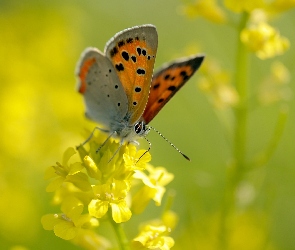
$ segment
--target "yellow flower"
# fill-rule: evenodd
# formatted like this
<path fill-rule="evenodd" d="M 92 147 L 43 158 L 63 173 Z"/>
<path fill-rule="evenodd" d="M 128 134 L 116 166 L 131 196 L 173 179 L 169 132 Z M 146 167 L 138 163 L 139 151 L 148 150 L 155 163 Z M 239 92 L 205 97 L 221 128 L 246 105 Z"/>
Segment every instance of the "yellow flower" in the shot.
<path fill-rule="evenodd" d="M 267 11 L 274 14 L 289 10 L 290 9 L 295 7 L 295 1 L 293 0 L 273 0 L 272 2 L 271 0 L 267 8 Z"/>
<path fill-rule="evenodd" d="M 144 170 L 146 167 L 146 163 L 150 162 L 151 161 L 151 157 L 150 153 L 145 150 L 138 150 L 140 151 L 132 150 L 132 151 L 130 150 L 132 145 L 130 145 L 129 148 L 129 153 L 124 153 L 123 157 L 125 164 L 126 170 L 132 172 L 132 173 L 136 170 Z M 133 146 L 134 148 L 136 147 L 134 146 Z"/>
<path fill-rule="evenodd" d="M 141 249 L 155 249 L 168 250 L 174 246 L 174 241 L 172 237 L 166 236 L 170 233 L 170 229 L 163 225 L 159 226 L 145 225 L 141 230 L 141 231 L 137 237 L 133 239 L 133 247 L 138 250 Z"/>
<path fill-rule="evenodd" d="M 81 172 L 84 167 L 83 166 L 80 162 L 72 163 L 74 164 L 69 164 L 68 162 L 72 156 L 76 153 L 74 149 L 72 148 L 68 148 L 65 152 L 63 156 L 62 164 L 61 165 L 58 161 L 56 165 L 56 166 L 49 167 L 46 171 L 45 175 L 45 179 L 53 179 L 49 184 L 46 189 L 47 192 L 51 192 L 55 191 L 65 182 L 70 182 L 74 184 L 75 186 L 84 191 L 92 190 L 86 174 Z"/>
<path fill-rule="evenodd" d="M 280 84 L 285 84 L 289 83 L 290 79 L 290 73 L 288 69 L 284 66 L 284 64 L 278 61 L 275 61 L 271 66 L 271 71 L 273 76 L 275 80 L 276 81 Z"/>
<path fill-rule="evenodd" d="M 183 7 L 183 11 L 182 12 L 187 16 L 191 18 L 198 16 L 204 17 L 204 18 L 209 20 L 215 23 L 224 23 L 226 20 L 226 16 L 223 10 L 217 5 L 216 0 L 197 0 L 193 3 L 187 5 Z"/>
<path fill-rule="evenodd" d="M 150 153 L 145 150 L 137 150 L 135 146 L 131 144 L 121 146 L 115 140 L 111 139 L 100 148 L 96 138 L 89 141 L 90 147 L 88 150 L 83 146 L 78 147 L 78 151 L 82 162 L 77 162 L 72 164 L 68 162 L 76 152 L 73 148 L 68 149 L 64 154 L 62 164 L 58 163 L 46 172 L 46 178 L 53 180 L 46 190 L 50 191 L 54 191 L 54 204 L 62 204 L 62 214 L 49 214 L 42 217 L 42 223 L 45 230 L 53 230 L 57 236 L 67 240 L 71 240 L 78 245 L 88 249 L 97 249 L 97 247 L 104 249 L 109 248 L 111 244 L 102 237 L 94 233 L 89 227 L 95 226 L 93 220 L 98 223 L 97 218 L 101 218 L 108 213 L 108 218 L 114 221 L 113 225 L 128 221 L 132 215 L 131 211 L 127 203 L 127 199 L 131 186 L 131 182 L 135 177 L 139 178 L 140 174 L 146 167 L 150 175 L 141 178 L 145 185 L 154 191 L 152 196 L 148 196 L 148 200 L 153 198 L 159 206 L 165 190 L 164 186 L 173 179 L 173 175 L 168 173 L 164 168 L 154 168 L 150 166 L 146 166 L 151 159 Z M 162 242 L 153 245 L 171 246 L 169 237 L 163 236 L 157 241 Z M 82 215 L 84 205 L 88 207 L 88 214 Z"/>
<path fill-rule="evenodd" d="M 252 24 L 249 28 L 245 28 L 241 33 L 241 39 L 243 43 L 261 59 L 265 59 L 273 57 L 279 55 L 283 54 L 289 47 L 289 41 L 287 38 L 280 36 L 279 32 L 265 22 L 260 22 L 256 24 Z"/>
<path fill-rule="evenodd" d="M 121 148 L 119 143 L 111 139 L 97 152 L 96 152 L 99 147 L 99 145 L 94 141 L 91 142 L 89 152 L 86 151 L 82 146 L 78 149 L 81 156 L 84 162 L 85 167 L 89 176 L 98 180 L 102 183 L 105 183 L 112 180 L 114 178 L 118 180 L 127 180 L 131 178 L 135 170 L 143 170 L 148 162 L 152 159 L 150 153 L 145 150 L 141 150 L 137 151 L 136 147 L 132 144 L 122 145 Z"/>
<path fill-rule="evenodd" d="M 95 231 L 88 229 L 84 229 L 86 230 L 82 230 L 78 231 L 76 235 L 71 241 L 75 244 L 79 246 L 83 249 L 94 250 L 103 250 L 110 249 L 112 245 L 111 244 L 109 240 L 108 240 L 104 237 L 95 233 Z"/>
<path fill-rule="evenodd" d="M 269 105 L 279 101 L 287 101 L 291 98 L 292 94 L 292 92 L 288 84 L 290 81 L 290 73 L 288 69 L 280 62 L 277 61 L 271 64 L 271 72 L 264 80 L 260 86 L 259 91 L 259 95 L 258 97 L 260 102 L 265 105 Z"/>
<path fill-rule="evenodd" d="M 44 230 L 54 230 L 55 235 L 63 239 L 68 240 L 75 238 L 79 231 L 85 229 L 98 226 L 98 221 L 94 218 L 93 218 L 88 214 L 82 215 L 84 207 L 83 203 L 76 198 L 68 196 L 63 202 L 61 208 L 63 214 L 48 214 L 43 216 L 41 220 Z"/>
<path fill-rule="evenodd" d="M 133 197 L 132 202 L 132 210 L 135 213 L 141 213 L 145 208 L 148 204 L 151 199 L 153 199 L 156 205 L 160 207 L 162 198 L 166 190 L 164 186 L 165 186 L 173 180 L 174 175 L 168 172 L 165 168 L 161 167 L 154 168 L 153 166 L 147 165 L 146 169 L 149 173 L 148 177 L 144 172 L 136 171 L 133 177 L 142 181 L 144 185 Z"/>
<path fill-rule="evenodd" d="M 255 9 L 263 8 L 265 5 L 265 1 L 263 0 L 228 0 L 224 0 L 224 3 L 227 8 L 234 12 L 235 12 L 239 13 L 244 11 L 249 12 L 250 12 Z"/>
<path fill-rule="evenodd" d="M 209 99 L 216 108 L 220 109 L 224 109 L 230 107 L 236 106 L 239 101 L 239 97 L 237 92 L 234 88 L 230 83 L 230 77 L 229 73 L 222 69 L 218 62 L 209 58 L 208 58 L 206 62 L 201 69 L 202 76 L 199 81 L 199 86 L 198 84 L 199 89 L 206 93 Z"/>
<path fill-rule="evenodd" d="M 92 186 L 94 194 L 97 198 L 91 201 L 88 206 L 89 214 L 97 218 L 103 217 L 107 212 L 110 206 L 112 210 L 112 216 L 113 220 L 117 223 L 128 221 L 131 217 L 132 214 L 127 204 L 125 199 L 130 188 L 130 184 L 126 181 L 114 180 L 110 183 L 100 185 L 96 185 Z"/>

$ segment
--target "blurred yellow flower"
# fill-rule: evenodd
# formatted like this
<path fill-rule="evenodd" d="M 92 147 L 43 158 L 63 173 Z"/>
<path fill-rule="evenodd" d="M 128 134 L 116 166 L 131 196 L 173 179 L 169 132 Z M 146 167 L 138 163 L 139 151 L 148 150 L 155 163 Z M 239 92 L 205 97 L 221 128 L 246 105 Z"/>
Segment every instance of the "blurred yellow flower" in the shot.
<path fill-rule="evenodd" d="M 199 89 L 206 93 L 209 99 L 216 108 L 220 109 L 224 109 L 230 107 L 236 106 L 239 101 L 239 97 L 236 90 L 234 88 L 230 83 L 230 77 L 229 73 L 222 69 L 218 62 L 207 57 L 207 61 L 203 65 L 200 71 L 201 71 L 202 75 L 199 81 L 198 85 Z"/>
<path fill-rule="evenodd" d="M 81 172 L 81 171 L 84 167 L 83 166 L 80 162 L 77 162 L 72 164 L 68 164 L 69 159 L 76 153 L 74 149 L 72 148 L 68 148 L 65 152 L 63 156 L 63 160 L 61 164 L 57 162 L 56 165 L 48 168 L 45 174 L 45 179 L 53 179 L 48 185 L 46 189 L 47 192 L 51 192 L 55 191 L 65 182 L 70 182 L 82 190 L 86 191 L 91 189 L 91 187 L 86 174 Z"/>
<path fill-rule="evenodd" d="M 99 185 L 95 185 L 92 187 L 94 194 L 96 198 L 91 201 L 88 206 L 89 214 L 97 218 L 103 217 L 107 212 L 110 206 L 112 210 L 112 214 L 113 220 L 117 223 L 128 221 L 131 217 L 132 214 L 127 204 L 125 199 L 130 188 L 130 184 L 126 181 L 114 180 L 110 183 Z"/>
<path fill-rule="evenodd" d="M 160 207 L 162 198 L 166 190 L 164 186 L 165 186 L 173 180 L 174 176 L 173 174 L 169 173 L 166 169 L 162 167 L 158 167 L 154 168 L 154 167 L 148 164 L 145 169 L 150 173 L 147 175 L 141 171 L 136 171 L 133 176 L 135 179 L 139 179 L 143 182 L 144 186 L 133 196 L 132 203 L 132 211 L 135 213 L 141 213 L 145 208 L 148 204 L 151 199 L 153 199 L 156 205 Z"/>
<path fill-rule="evenodd" d="M 272 13 L 275 14 L 283 12 L 295 7 L 295 1 L 293 0 L 272 0 L 274 1 L 270 1 L 268 7 L 267 6 L 267 11 L 272 14 Z"/>
<path fill-rule="evenodd" d="M 92 217 L 88 214 L 82 215 L 84 207 L 83 203 L 76 198 L 72 196 L 68 196 L 63 202 L 61 208 L 62 214 L 48 214 L 43 216 L 41 220 L 44 230 L 54 230 L 55 235 L 63 239 L 68 240 L 73 239 L 81 229 L 94 227 L 98 227 L 98 221 Z"/>
<path fill-rule="evenodd" d="M 76 235 L 71 241 L 72 242 L 77 245 L 81 247 L 83 248 L 81 249 L 94 250 L 103 250 L 110 249 L 112 245 L 111 244 L 109 240 L 108 240 L 104 237 L 95 233 L 95 231 L 88 229 L 84 229 L 86 230 L 82 230 L 78 231 Z"/>
<path fill-rule="evenodd" d="M 243 43 L 261 59 L 265 59 L 277 56 L 283 54 L 289 47 L 289 40 L 286 38 L 281 36 L 278 31 L 271 26 L 265 22 L 260 22 L 256 24 L 251 24 L 250 27 L 244 29 L 241 33 L 241 39 Z"/>
<path fill-rule="evenodd" d="M 183 6 L 182 13 L 189 17 L 190 18 L 194 18 L 200 16 L 211 21 L 215 23 L 222 23 L 226 22 L 226 16 L 224 11 L 217 4 L 216 0 L 195 0 L 194 3 L 186 4 L 188 5 Z"/>
<path fill-rule="evenodd" d="M 271 67 L 271 71 L 269 75 L 264 79 L 259 88 L 258 97 L 259 101 L 264 105 L 269 105 L 279 101 L 287 101 L 291 99 L 292 95 L 292 90 L 291 90 L 289 85 L 288 85 L 290 81 L 290 73 L 288 69 L 284 66 L 284 64 L 278 61 L 276 61 L 272 63 Z"/>
<path fill-rule="evenodd" d="M 224 3 L 227 8 L 234 12 L 235 12 L 239 13 L 244 11 L 249 12 L 250 12 L 255 9 L 262 8 L 265 6 L 265 1 L 263 0 L 246 0 L 248 1 L 240 0 L 224 0 Z"/>
<path fill-rule="evenodd" d="M 159 226 L 145 225 L 141 230 L 141 231 L 137 237 L 133 239 L 133 245 L 134 249 L 138 250 L 141 249 L 155 249 L 168 250 L 174 246 L 174 239 L 166 235 L 170 233 L 170 229 L 163 225 Z"/>

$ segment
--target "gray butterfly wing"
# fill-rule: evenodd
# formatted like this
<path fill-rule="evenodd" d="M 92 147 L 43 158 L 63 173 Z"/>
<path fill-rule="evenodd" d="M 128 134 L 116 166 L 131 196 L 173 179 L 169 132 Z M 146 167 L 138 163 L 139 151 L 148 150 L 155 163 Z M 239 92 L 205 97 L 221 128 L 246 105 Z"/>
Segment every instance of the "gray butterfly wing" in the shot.
<path fill-rule="evenodd" d="M 106 129 L 111 130 L 114 124 L 120 124 L 128 110 L 128 101 L 122 85 L 118 77 L 112 64 L 108 58 L 106 58 L 104 54 L 95 48 L 88 48 L 83 52 L 77 68 L 76 73 L 78 77 L 78 91 L 83 94 L 86 107 L 86 116 L 91 119 L 105 126 Z"/>

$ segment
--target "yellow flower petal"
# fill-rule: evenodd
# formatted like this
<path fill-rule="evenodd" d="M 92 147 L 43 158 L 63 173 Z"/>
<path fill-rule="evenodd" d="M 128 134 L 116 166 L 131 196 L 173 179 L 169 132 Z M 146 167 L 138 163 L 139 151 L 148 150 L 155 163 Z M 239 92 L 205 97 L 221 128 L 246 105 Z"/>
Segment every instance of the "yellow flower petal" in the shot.
<path fill-rule="evenodd" d="M 80 246 L 82 249 L 95 250 L 103 250 L 110 249 L 112 245 L 109 240 L 97 234 L 92 230 L 81 230 L 77 232 L 77 234 L 73 240 L 72 238 L 72 242 L 76 245 Z"/>
<path fill-rule="evenodd" d="M 83 203 L 79 200 L 73 196 L 67 196 L 63 201 L 61 208 L 62 212 L 64 213 L 66 217 L 73 221 L 74 221 L 79 218 L 83 211 L 84 207 Z"/>
<path fill-rule="evenodd" d="M 46 188 L 46 192 L 53 192 L 57 190 L 62 184 L 64 182 L 64 178 L 63 177 L 59 177 L 55 179 L 48 184 Z"/>
<path fill-rule="evenodd" d="M 55 235 L 65 240 L 69 240 L 74 238 L 76 235 L 79 229 L 74 226 L 72 222 L 64 220 L 64 221 L 59 222 L 58 224 L 54 226 L 54 231 Z"/>
<path fill-rule="evenodd" d="M 108 201 L 104 201 L 96 199 L 94 199 L 89 203 L 88 208 L 88 210 L 90 215 L 96 217 L 96 218 L 100 218 L 104 216 L 107 212 L 108 210 L 108 206 L 109 202 Z"/>
<path fill-rule="evenodd" d="M 223 23 L 226 21 L 226 17 L 225 13 L 222 8 L 220 8 L 215 0 L 196 0 L 195 2 L 184 7 L 183 11 L 185 15 L 186 15 L 191 18 L 199 16 L 203 17 L 213 22 L 218 23 Z"/>
<path fill-rule="evenodd" d="M 157 191 L 157 189 L 155 188 L 151 188 L 148 186 L 144 186 L 133 196 L 132 201 L 132 210 L 135 214 L 139 214 L 143 212 L 146 207 L 151 199 L 156 195 Z"/>
<path fill-rule="evenodd" d="M 54 214 L 49 214 L 42 216 L 41 221 L 42 225 L 45 230 L 53 230 L 54 226 L 59 222 L 58 215 Z"/>
<path fill-rule="evenodd" d="M 84 157 L 84 161 L 85 167 L 86 168 L 89 175 L 89 176 L 98 180 L 101 179 L 102 175 L 101 171 L 98 168 L 95 163 L 92 159 L 92 158 L 87 155 L 87 156 Z"/>
<path fill-rule="evenodd" d="M 74 185 L 83 191 L 87 191 L 91 190 L 91 184 L 89 182 L 88 176 L 85 174 L 81 172 L 79 172 L 77 173 L 72 175 L 68 175 L 66 179 L 66 181 L 73 183 Z"/>
<path fill-rule="evenodd" d="M 70 165 L 70 170 L 68 174 L 71 175 L 75 174 L 79 172 L 84 168 L 81 162 L 77 162 Z"/>
<path fill-rule="evenodd" d="M 245 1 L 241 0 L 224 0 L 224 3 L 227 8 L 234 12 L 235 12 L 239 13 L 244 11 L 249 12 L 253 11 L 252 10 L 261 8 L 266 7 L 264 0 L 249 0 Z"/>
<path fill-rule="evenodd" d="M 52 178 L 56 177 L 55 169 L 51 166 L 49 167 L 45 170 L 44 179 L 47 180 L 48 180 Z"/>
<path fill-rule="evenodd" d="M 63 156 L 62 165 L 66 165 L 70 158 L 75 154 L 76 154 L 76 152 L 74 148 L 71 147 L 69 148 L 64 152 Z"/>
<path fill-rule="evenodd" d="M 132 214 L 128 206 L 127 205 L 125 200 L 123 200 L 118 203 L 112 203 L 110 204 L 112 209 L 112 214 L 113 220 L 117 223 L 125 222 L 129 220 L 131 218 Z"/>

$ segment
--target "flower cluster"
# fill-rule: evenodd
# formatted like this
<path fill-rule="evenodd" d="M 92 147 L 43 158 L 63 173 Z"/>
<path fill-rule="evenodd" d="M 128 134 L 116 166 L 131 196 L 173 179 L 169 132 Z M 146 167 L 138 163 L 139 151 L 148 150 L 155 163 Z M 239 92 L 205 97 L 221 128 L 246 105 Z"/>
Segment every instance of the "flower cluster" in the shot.
<path fill-rule="evenodd" d="M 245 27 L 241 34 L 241 40 L 249 49 L 255 53 L 258 58 L 263 59 L 271 58 L 277 55 L 283 54 L 290 47 L 288 38 L 282 37 L 279 33 L 279 31 L 275 29 L 275 28 L 268 24 L 266 20 L 262 20 L 259 18 L 252 17 L 253 21 L 249 23 L 248 27 Z M 261 16 L 259 12 L 262 12 L 259 10 L 251 12 L 251 15 L 256 15 Z"/>
<path fill-rule="evenodd" d="M 240 38 L 245 45 L 261 59 L 271 58 L 284 53 L 289 47 L 289 40 L 285 37 L 281 36 L 278 30 L 270 25 L 269 21 L 278 14 L 291 8 L 295 7 L 295 2 L 292 0 L 275 0 L 271 1 L 259 0 L 242 1 L 238 0 L 224 0 L 223 3 L 226 8 L 236 13 L 247 13 L 250 17 L 248 22 L 240 34 Z M 202 17 L 212 22 L 222 24 L 226 23 L 233 24 L 230 16 L 228 15 L 226 10 L 220 6 L 216 0 L 194 0 L 190 3 L 186 3 L 182 8 L 182 13 L 190 18 L 197 17 Z"/>
<path fill-rule="evenodd" d="M 289 49 L 290 45 L 288 38 L 280 34 L 279 30 L 270 24 L 273 19 L 283 12 L 295 7 L 295 1 L 291 0 L 270 0 L 272 1 L 258 0 L 243 1 L 237 0 L 222 0 L 223 6 L 216 0 L 207 1 L 203 0 L 187 0 L 181 9 L 183 14 L 190 18 L 201 17 L 211 22 L 230 26 L 236 28 L 240 45 L 237 49 L 241 52 L 240 48 L 244 47 L 247 53 L 252 53 L 261 60 L 269 59 L 283 54 Z M 221 67 L 221 63 L 209 56 L 200 71 L 202 75 L 198 86 L 206 95 L 215 108 L 227 112 L 229 108 L 239 108 L 245 104 L 243 99 L 237 89 L 240 79 L 234 78 L 241 74 L 246 65 L 241 65 L 242 70 L 236 65 L 238 73 L 231 74 L 226 70 Z M 290 99 L 290 90 L 287 85 L 289 81 L 289 73 L 285 66 L 280 62 L 276 61 L 271 68 L 271 74 L 261 85 L 258 95 L 259 103 L 268 104 L 282 100 L 286 100 Z M 278 74 L 285 79 L 279 79 L 274 75 Z M 245 80 L 248 75 L 243 75 Z M 228 10 L 234 12 L 229 14 Z M 239 16 L 239 18 L 234 17 L 234 15 Z"/>
<path fill-rule="evenodd" d="M 121 146 L 115 141 L 111 139 L 97 152 L 99 147 L 98 138 L 94 136 L 90 143 L 90 149 L 86 150 L 84 146 L 77 147 L 77 151 L 73 148 L 68 148 L 65 152 L 61 163 L 57 162 L 55 166 L 49 167 L 45 174 L 45 178 L 51 180 L 47 187 L 47 192 L 54 192 L 53 203 L 61 206 L 61 213 L 43 215 L 42 222 L 44 229 L 54 231 L 55 235 L 65 240 L 69 240 L 87 249 L 107 249 L 111 247 L 111 241 L 96 233 L 95 228 L 99 227 L 100 221 L 109 220 L 116 227 L 132 218 L 132 214 L 142 213 L 150 200 L 154 200 L 156 205 L 160 206 L 165 190 L 165 186 L 173 180 L 173 175 L 169 173 L 162 167 L 155 168 L 148 163 L 151 159 L 150 153 L 143 150 L 137 150 L 135 146 L 130 144 Z M 144 249 L 170 249 L 175 243 L 169 235 L 173 227 L 167 223 L 149 224 L 141 228 L 139 235 L 129 243 L 139 242 Z M 142 240 L 147 236 L 150 240 Z M 172 225 L 175 219 L 171 219 Z M 73 160 L 76 156 L 77 160 Z"/>

